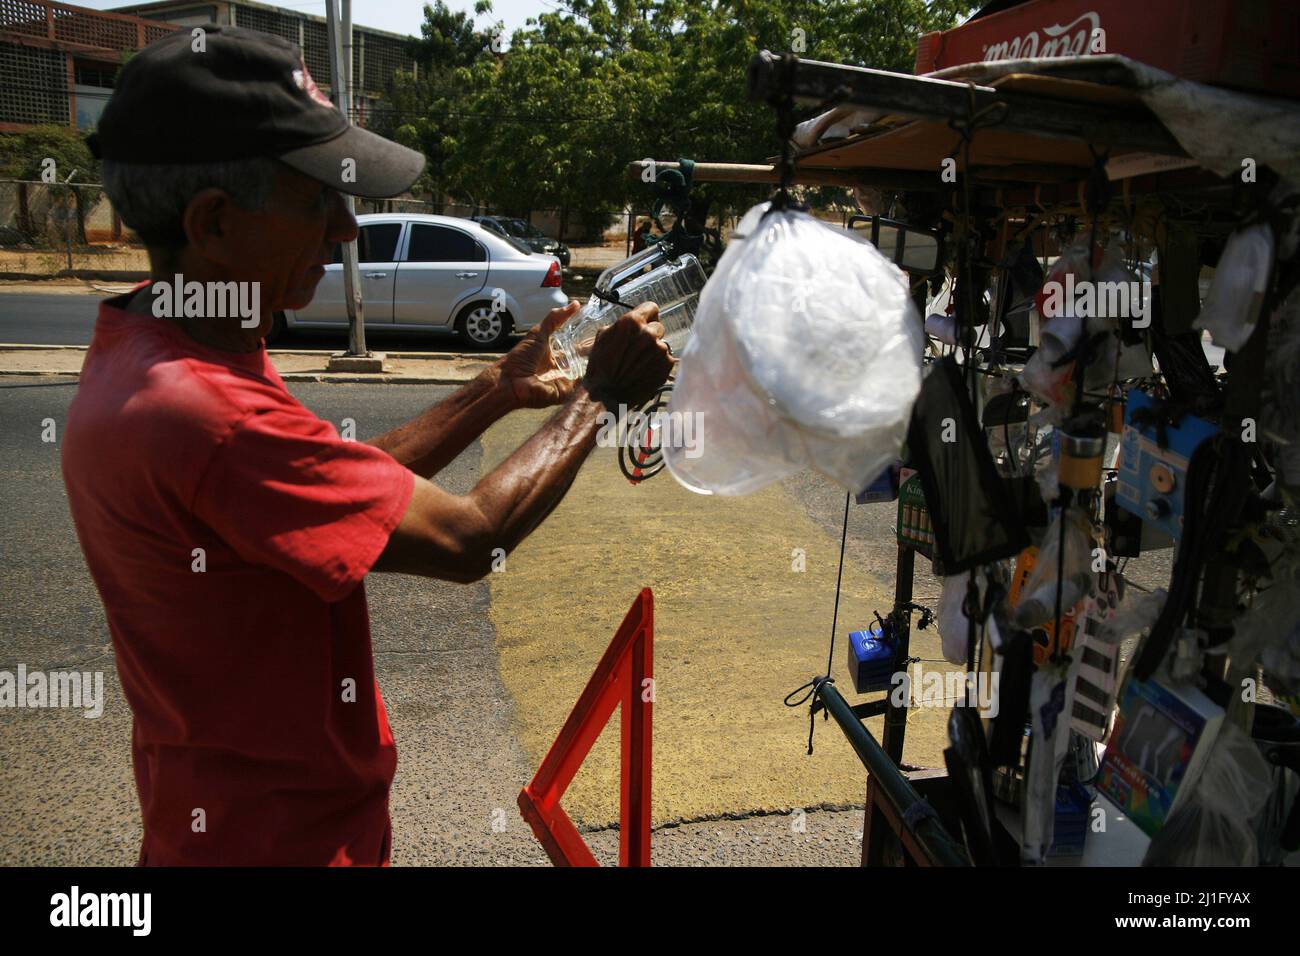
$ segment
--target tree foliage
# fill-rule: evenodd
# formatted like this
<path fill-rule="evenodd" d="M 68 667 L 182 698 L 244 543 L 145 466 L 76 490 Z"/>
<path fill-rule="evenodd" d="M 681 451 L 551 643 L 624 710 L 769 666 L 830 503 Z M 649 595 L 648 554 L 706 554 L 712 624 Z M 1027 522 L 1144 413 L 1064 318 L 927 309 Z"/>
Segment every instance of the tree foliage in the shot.
<path fill-rule="evenodd" d="M 520 213 L 547 206 L 589 211 L 616 208 L 631 200 L 646 199 L 645 187 L 625 178 L 626 163 L 641 158 L 760 162 L 780 152 L 771 108 L 746 99 L 745 76 L 750 57 L 761 49 L 794 50 L 809 58 L 909 72 L 920 33 L 952 27 L 973 5 L 952 0 L 566 0 L 513 33 L 505 47 L 495 26 L 477 27 L 474 18 L 436 2 L 425 6 L 421 38 L 411 41 L 417 74 L 396 76 L 380 131 L 426 153 L 430 161 L 422 186 L 433 192 Z M 490 2 L 479 0 L 476 15 L 491 13 Z"/>

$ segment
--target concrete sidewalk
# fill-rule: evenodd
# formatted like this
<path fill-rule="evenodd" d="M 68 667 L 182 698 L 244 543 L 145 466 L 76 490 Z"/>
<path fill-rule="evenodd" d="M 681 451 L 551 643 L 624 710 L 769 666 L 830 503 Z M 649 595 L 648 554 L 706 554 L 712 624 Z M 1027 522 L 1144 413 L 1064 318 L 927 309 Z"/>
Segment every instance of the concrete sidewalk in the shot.
<path fill-rule="evenodd" d="M 285 382 L 375 383 L 458 385 L 473 379 L 496 358 L 477 353 L 387 352 L 386 371 L 379 373 L 343 373 L 326 371 L 331 350 L 287 350 L 271 349 L 268 354 Z M 84 346 L 42 346 L 0 343 L 0 375 L 59 376 L 78 375 L 88 348 Z"/>

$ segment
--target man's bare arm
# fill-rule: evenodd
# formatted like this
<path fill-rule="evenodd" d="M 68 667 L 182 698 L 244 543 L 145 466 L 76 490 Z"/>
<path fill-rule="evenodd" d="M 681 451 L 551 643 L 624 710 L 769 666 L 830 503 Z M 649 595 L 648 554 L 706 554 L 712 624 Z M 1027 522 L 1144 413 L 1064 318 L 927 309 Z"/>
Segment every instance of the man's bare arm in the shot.
<path fill-rule="evenodd" d="M 448 397 L 408 422 L 371 440 L 371 444 L 387 452 L 396 460 L 419 476 L 427 478 L 435 474 L 452 461 L 473 441 L 494 423 L 517 406 L 512 397 L 501 387 L 501 370 L 495 364 Z"/>
<path fill-rule="evenodd" d="M 489 572 L 494 556 L 510 552 L 554 509 L 571 485 L 582 463 L 595 445 L 598 414 L 604 407 L 583 389 L 577 390 L 545 425 L 482 480 L 467 496 L 456 496 L 417 476 L 410 506 L 374 568 L 379 571 L 399 571 L 466 583 L 477 580 Z"/>
<path fill-rule="evenodd" d="M 464 496 L 456 496 L 417 476 L 410 504 L 373 569 L 417 574 L 466 583 L 482 578 L 490 569 L 495 556 L 512 551 L 560 502 L 595 443 L 600 411 L 609 406 L 642 404 L 663 384 L 674 363 L 662 339 L 663 327 L 656 320 L 658 309 L 651 305 L 638 307 L 596 338 L 584 383 L 574 388 L 556 415 Z"/>
<path fill-rule="evenodd" d="M 429 478 L 452 461 L 475 439 L 500 418 L 518 408 L 555 406 L 572 392 L 572 383 L 556 376 L 550 356 L 549 343 L 551 334 L 578 310 L 579 304 L 573 300 L 567 306 L 553 310 L 510 353 L 498 360 L 471 382 L 412 420 L 370 441 L 418 475 Z"/>

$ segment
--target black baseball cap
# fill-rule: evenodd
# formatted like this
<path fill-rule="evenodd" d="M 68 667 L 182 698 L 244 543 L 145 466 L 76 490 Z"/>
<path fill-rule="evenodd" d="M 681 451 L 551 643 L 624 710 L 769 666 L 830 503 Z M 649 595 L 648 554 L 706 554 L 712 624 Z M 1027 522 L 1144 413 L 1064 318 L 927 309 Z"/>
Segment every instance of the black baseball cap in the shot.
<path fill-rule="evenodd" d="M 426 163 L 424 155 L 351 124 L 316 86 L 297 45 L 279 37 L 239 27 L 211 25 L 172 32 L 137 53 L 121 70 L 115 90 L 106 105 L 96 131 L 88 137 L 88 146 L 97 158 L 136 164 L 191 164 L 271 157 L 344 193 L 384 199 L 404 192 L 416 181 Z"/>

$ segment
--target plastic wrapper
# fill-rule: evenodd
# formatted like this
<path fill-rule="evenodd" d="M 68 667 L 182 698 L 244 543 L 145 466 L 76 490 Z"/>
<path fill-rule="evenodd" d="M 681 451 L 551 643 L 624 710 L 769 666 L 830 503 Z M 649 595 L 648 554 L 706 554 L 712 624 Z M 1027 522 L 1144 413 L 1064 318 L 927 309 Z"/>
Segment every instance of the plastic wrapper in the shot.
<path fill-rule="evenodd" d="M 1060 593 L 1060 607 L 1062 615 L 1090 594 L 1094 578 L 1091 566 L 1094 542 L 1086 516 L 1077 508 L 1070 507 L 1063 510 L 1054 517 L 1045 534 L 1034 568 L 1025 585 L 1015 613 L 1015 624 L 1029 630 L 1055 620 L 1058 573 L 1062 578 Z M 1062 523 L 1064 523 L 1064 551 L 1062 551 Z"/>
<path fill-rule="evenodd" d="M 1228 240 L 1217 264 L 1212 284 L 1193 327 L 1209 331 L 1216 345 L 1233 352 L 1240 351 L 1254 331 L 1262 305 L 1273 259 L 1274 239 L 1271 227 L 1263 222 L 1235 232 Z"/>
<path fill-rule="evenodd" d="M 1286 767 L 1270 766 L 1271 793 L 1256 823 L 1256 834 L 1260 855 L 1260 864 L 1266 866 L 1281 865 L 1287 853 L 1282 844 L 1295 801 L 1300 798 L 1300 777 Z"/>
<path fill-rule="evenodd" d="M 1087 362 L 1084 385 L 1091 389 L 1103 388 L 1115 378 L 1118 361 L 1124 377 L 1150 374 L 1150 358 L 1145 346 L 1122 347 L 1118 335 L 1119 321 L 1145 323 L 1150 315 L 1149 287 L 1124 266 L 1114 248 L 1095 249 L 1089 263 L 1086 239 L 1080 237 L 1069 246 L 1053 266 L 1034 302 L 1042 321 L 1037 348 L 1017 377 L 1023 388 L 1054 408 L 1068 404 L 1074 393 L 1075 361 L 1058 362 L 1071 353 L 1085 336 L 1106 335 Z M 1122 295 L 1101 294 L 1102 283 L 1124 288 Z M 1116 307 L 1128 309 L 1124 316 L 1107 314 Z M 1084 297 L 1084 286 L 1096 283 Z"/>
<path fill-rule="evenodd" d="M 942 585 L 936 623 L 939 631 L 943 656 L 950 663 L 963 666 L 967 665 L 969 620 L 963 610 L 970 575 L 965 573 L 944 577 Z M 987 622 L 988 635 L 994 649 L 1001 644 L 1001 639 L 996 624 L 991 615 Z M 986 588 L 982 575 L 977 574 L 976 578 L 982 604 Z M 976 624 L 976 634 L 980 633 L 982 625 Z"/>
<path fill-rule="evenodd" d="M 1260 861 L 1254 823 L 1272 796 L 1272 772 L 1249 734 L 1234 725 L 1225 723 L 1221 726 L 1203 770 L 1194 782 L 1192 791 L 1177 805 L 1164 825 L 1152 840 L 1143 862 L 1143 866 L 1254 866 Z"/>
<path fill-rule="evenodd" d="M 1041 865 L 1045 860 L 1053 842 L 1057 786 L 1068 747 L 1070 734 L 1069 717 L 1073 684 L 1065 665 L 1048 664 L 1034 673 L 1030 690 L 1031 746 L 1025 780 L 1021 858 L 1024 863 Z"/>
<path fill-rule="evenodd" d="M 924 325 L 925 332 L 940 342 L 951 346 L 957 343 L 957 333 L 955 316 L 941 313 L 932 313 L 926 317 Z"/>
<path fill-rule="evenodd" d="M 1068 401 L 1073 392 L 1073 380 L 1074 362 L 1068 362 L 1059 366 L 1055 365 L 1076 346 L 1083 331 L 1083 322 L 1075 315 L 1063 315 L 1051 319 L 1042 327 L 1038 346 L 1017 377 L 1021 387 L 1049 405 L 1058 406 Z"/>
<path fill-rule="evenodd" d="M 1034 429 L 1034 444 L 1030 452 L 1030 459 L 1028 463 L 1032 468 L 1034 477 L 1043 501 L 1048 502 L 1056 500 L 1059 495 L 1059 485 L 1056 459 L 1054 452 L 1054 436 L 1057 428 L 1045 424 L 1044 413 L 1055 410 L 1050 408 L 1030 417 L 1029 426 Z"/>
<path fill-rule="evenodd" d="M 1109 643 L 1119 643 L 1130 638 L 1145 635 L 1158 619 L 1167 597 L 1166 589 L 1160 588 L 1152 592 L 1138 593 L 1130 590 L 1113 614 L 1102 622 L 1095 633 L 1098 638 Z"/>
<path fill-rule="evenodd" d="M 1232 663 L 1230 676 L 1234 683 L 1243 676 L 1251 676 L 1257 663 L 1265 668 L 1269 686 L 1282 694 L 1300 693 L 1300 582 L 1285 575 L 1260 592 L 1249 609 L 1234 621 L 1234 633 L 1227 650 Z"/>
<path fill-rule="evenodd" d="M 699 493 L 741 496 L 810 466 L 852 491 L 859 492 L 899 455 L 921 379 L 922 327 L 903 273 L 868 243 L 795 210 L 775 211 L 765 217 L 766 203 L 748 211 L 700 298 L 692 339 L 684 350 L 668 409 L 669 415 L 702 415 L 705 437 L 688 457 L 684 448 L 665 448 L 666 467 L 683 486 Z"/>
<path fill-rule="evenodd" d="M 1300 286 L 1296 286 L 1286 297 L 1270 319 L 1267 364 L 1262 399 L 1262 423 L 1266 431 L 1281 441 L 1289 442 L 1279 449 L 1279 470 L 1285 485 L 1300 489 Z"/>

